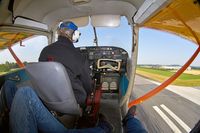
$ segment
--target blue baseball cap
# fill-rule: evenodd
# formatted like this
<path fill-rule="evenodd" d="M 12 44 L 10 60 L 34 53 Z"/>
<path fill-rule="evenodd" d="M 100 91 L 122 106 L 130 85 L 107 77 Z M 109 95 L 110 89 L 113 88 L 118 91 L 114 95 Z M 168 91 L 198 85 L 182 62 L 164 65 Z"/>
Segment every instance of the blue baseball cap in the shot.
<path fill-rule="evenodd" d="M 65 28 L 70 29 L 74 31 L 78 29 L 78 28 L 73 22 L 69 21 L 65 22 L 64 22 L 60 24 L 59 29 Z"/>

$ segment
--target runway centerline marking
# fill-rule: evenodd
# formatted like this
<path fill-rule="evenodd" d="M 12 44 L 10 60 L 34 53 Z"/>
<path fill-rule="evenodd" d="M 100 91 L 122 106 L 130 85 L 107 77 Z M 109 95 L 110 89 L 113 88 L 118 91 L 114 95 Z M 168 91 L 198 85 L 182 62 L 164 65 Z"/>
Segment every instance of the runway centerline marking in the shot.
<path fill-rule="evenodd" d="M 173 116 L 173 120 L 174 119 L 188 132 L 192 131 L 191 130 L 191 128 L 184 123 L 181 119 L 168 108 L 163 104 L 161 106 L 172 118 Z"/>
<path fill-rule="evenodd" d="M 161 116 L 163 120 L 167 123 L 174 133 L 181 133 L 181 132 L 177 126 L 163 113 L 157 106 L 153 106 L 153 109 Z"/>

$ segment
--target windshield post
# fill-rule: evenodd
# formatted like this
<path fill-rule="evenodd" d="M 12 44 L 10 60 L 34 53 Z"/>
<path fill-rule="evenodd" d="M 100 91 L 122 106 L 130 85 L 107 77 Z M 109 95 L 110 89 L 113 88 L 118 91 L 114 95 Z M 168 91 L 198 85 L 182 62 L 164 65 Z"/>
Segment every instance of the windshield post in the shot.
<path fill-rule="evenodd" d="M 132 48 L 131 59 L 130 64 L 131 68 L 128 73 L 129 83 L 128 88 L 125 95 L 121 100 L 120 102 L 120 106 L 122 110 L 126 110 L 127 109 L 130 96 L 131 96 L 134 85 L 135 76 L 137 64 L 138 48 L 138 44 L 139 30 L 139 26 L 136 24 L 135 23 L 132 27 Z M 124 115 L 126 114 L 121 114 Z"/>

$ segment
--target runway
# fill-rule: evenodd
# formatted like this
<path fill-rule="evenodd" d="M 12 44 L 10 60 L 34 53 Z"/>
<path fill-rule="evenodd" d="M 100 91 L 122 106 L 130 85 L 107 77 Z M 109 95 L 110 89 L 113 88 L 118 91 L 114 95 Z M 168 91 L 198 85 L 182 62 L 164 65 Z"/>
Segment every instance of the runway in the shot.
<path fill-rule="evenodd" d="M 136 115 L 142 122 L 149 133 L 186 133 L 190 131 L 200 119 L 200 88 L 184 87 L 174 86 L 170 85 L 170 86 L 152 98 L 139 105 L 138 106 L 137 110 Z M 132 95 L 132 99 L 136 98 L 140 96 L 141 96 L 154 88 L 159 85 L 159 83 L 149 80 L 137 75 L 135 80 L 135 84 L 134 89 Z"/>

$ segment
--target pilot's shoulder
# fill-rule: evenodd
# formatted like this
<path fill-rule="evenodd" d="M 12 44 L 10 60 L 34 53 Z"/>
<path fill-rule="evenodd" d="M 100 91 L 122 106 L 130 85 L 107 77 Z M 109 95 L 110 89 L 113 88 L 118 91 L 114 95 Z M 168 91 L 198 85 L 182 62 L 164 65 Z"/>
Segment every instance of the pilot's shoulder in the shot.
<path fill-rule="evenodd" d="M 45 49 L 42 50 L 54 49 L 54 47 L 57 47 L 55 42 L 51 44 L 50 44 L 43 48 Z"/>

